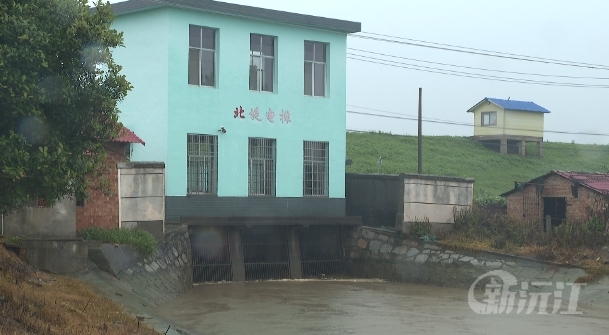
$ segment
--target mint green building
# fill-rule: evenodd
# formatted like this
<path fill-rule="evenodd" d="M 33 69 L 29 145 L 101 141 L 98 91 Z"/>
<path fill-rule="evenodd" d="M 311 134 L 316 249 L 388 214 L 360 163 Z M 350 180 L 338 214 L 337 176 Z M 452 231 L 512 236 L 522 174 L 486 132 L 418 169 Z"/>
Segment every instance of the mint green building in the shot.
<path fill-rule="evenodd" d="M 121 105 L 121 122 L 146 141 L 146 146 L 134 146 L 130 155 L 133 161 L 161 161 L 166 165 L 166 221 L 216 227 L 259 226 L 295 226 L 353 224 L 356 220 L 345 216 L 346 74 L 346 44 L 347 34 L 361 31 L 359 23 L 205 0 L 131 0 L 111 5 L 116 16 L 113 28 L 124 33 L 124 47 L 114 50 L 114 58 L 134 88 Z"/>

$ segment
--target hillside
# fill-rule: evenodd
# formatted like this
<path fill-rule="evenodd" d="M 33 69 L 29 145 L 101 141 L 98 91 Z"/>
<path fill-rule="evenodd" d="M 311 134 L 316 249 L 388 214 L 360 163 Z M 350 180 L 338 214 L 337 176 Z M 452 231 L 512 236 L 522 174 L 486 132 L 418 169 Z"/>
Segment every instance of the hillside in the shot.
<path fill-rule="evenodd" d="M 466 137 L 434 136 L 425 136 L 423 140 L 423 174 L 475 178 L 474 188 L 477 197 L 484 195 L 497 195 L 512 189 L 515 181 L 526 181 L 553 170 L 596 172 L 607 172 L 609 167 L 609 145 L 587 145 L 567 143 L 544 142 L 544 157 L 537 157 L 533 147 L 527 147 L 527 158 L 516 155 L 503 155 L 489 150 Z M 347 133 L 347 159 L 352 159 L 352 164 L 347 167 L 347 172 L 360 173 L 377 173 L 377 163 L 379 156 L 383 156 L 380 172 L 386 174 L 417 173 L 417 136 L 403 136 L 380 133 Z"/>
<path fill-rule="evenodd" d="M 112 335 L 123 335 L 136 333 L 147 335 L 159 334 L 145 325 L 140 325 L 136 319 L 128 314 L 117 304 L 95 293 L 83 282 L 62 276 L 49 274 L 35 269 L 28 265 L 8 250 L 0 242 L 0 334 L 19 335 L 35 334 L 56 335 Z"/>

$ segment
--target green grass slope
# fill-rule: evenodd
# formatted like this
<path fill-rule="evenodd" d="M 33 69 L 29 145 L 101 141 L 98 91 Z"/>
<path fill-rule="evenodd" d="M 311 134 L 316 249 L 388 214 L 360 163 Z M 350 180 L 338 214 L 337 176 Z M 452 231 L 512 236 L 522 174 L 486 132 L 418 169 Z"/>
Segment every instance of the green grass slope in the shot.
<path fill-rule="evenodd" d="M 607 172 L 609 167 L 609 145 L 587 145 L 567 143 L 544 142 L 544 156 L 537 158 L 535 148 L 527 146 L 527 158 L 516 155 L 500 155 L 465 137 L 437 136 L 424 136 L 423 141 L 423 173 L 433 175 L 475 178 L 474 188 L 476 196 L 497 195 L 512 189 L 515 181 L 527 181 L 553 170 L 588 172 Z M 417 136 L 403 136 L 380 133 L 347 133 L 347 158 L 354 162 L 347 168 L 347 172 L 358 173 L 377 173 L 377 163 L 379 156 L 383 156 L 380 172 L 384 174 L 417 173 Z"/>

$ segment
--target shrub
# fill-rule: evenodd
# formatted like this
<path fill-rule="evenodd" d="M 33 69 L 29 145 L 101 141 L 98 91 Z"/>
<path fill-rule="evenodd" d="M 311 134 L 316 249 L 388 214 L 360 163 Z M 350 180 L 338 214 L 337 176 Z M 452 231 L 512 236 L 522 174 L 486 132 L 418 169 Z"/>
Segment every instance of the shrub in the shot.
<path fill-rule="evenodd" d="M 476 196 L 474 200 L 474 202 L 478 205 L 483 207 L 486 206 L 496 206 L 500 207 L 508 205 L 507 204 L 506 198 L 496 195 L 489 194 L 482 192 Z"/>
<path fill-rule="evenodd" d="M 137 229 L 132 230 L 119 228 L 108 229 L 97 227 L 90 227 L 92 228 L 87 228 L 79 232 L 78 235 L 86 240 L 98 241 L 107 243 L 126 244 L 134 246 L 144 257 L 149 257 L 156 251 L 157 245 L 156 239 L 149 233 L 145 231 Z"/>
<path fill-rule="evenodd" d="M 581 247 L 583 246 L 592 248 L 606 246 L 609 242 L 609 236 L 605 231 L 605 223 L 597 219 L 593 219 L 582 224 L 575 224 L 570 222 L 566 222 L 554 228 L 554 240 L 560 247 Z"/>
<path fill-rule="evenodd" d="M 418 238 L 416 239 L 422 238 L 427 235 L 427 236 L 431 236 L 431 225 L 428 218 L 426 216 L 424 219 L 419 221 L 416 217 L 410 228 L 410 236 L 413 238 Z"/>
<path fill-rule="evenodd" d="M 15 246 L 19 246 L 19 245 L 21 241 L 21 237 L 17 236 L 7 236 L 9 237 L 4 237 L 4 243 L 8 245 Z"/>

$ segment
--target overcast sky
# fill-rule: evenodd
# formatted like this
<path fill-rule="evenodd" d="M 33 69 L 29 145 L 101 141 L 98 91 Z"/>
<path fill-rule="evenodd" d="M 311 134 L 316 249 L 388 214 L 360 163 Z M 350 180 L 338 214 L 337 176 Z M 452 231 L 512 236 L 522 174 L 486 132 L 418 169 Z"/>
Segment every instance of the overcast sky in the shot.
<path fill-rule="evenodd" d="M 360 107 L 413 116 L 417 115 L 418 88 L 423 87 L 423 118 L 473 124 L 473 115 L 465 112 L 485 97 L 532 101 L 551 111 L 545 118 L 545 130 L 554 131 L 596 133 L 609 134 L 609 22 L 609 0 L 591 0 L 485 0 L 377 0 L 373 1 L 347 0 L 230 0 L 225 2 L 361 22 L 363 32 L 379 34 L 464 47 L 583 63 L 605 65 L 608 70 L 555 65 L 506 59 L 349 37 L 347 47 L 413 59 L 470 67 L 505 71 L 548 75 L 607 78 L 603 79 L 587 79 L 535 76 L 467 69 L 368 54 L 351 49 L 347 52 L 404 63 L 394 65 L 410 67 L 414 65 L 500 77 L 539 81 L 593 85 L 604 85 L 608 88 L 548 86 L 467 78 L 394 67 L 347 59 L 347 108 L 351 111 L 379 114 L 388 114 Z M 347 128 L 353 130 L 380 130 L 386 132 L 415 135 L 417 131 L 416 121 L 384 118 L 347 113 Z M 474 127 L 425 122 L 422 129 L 426 135 L 472 136 Z M 544 138 L 552 141 L 609 144 L 609 136 L 592 136 L 546 132 Z"/>

